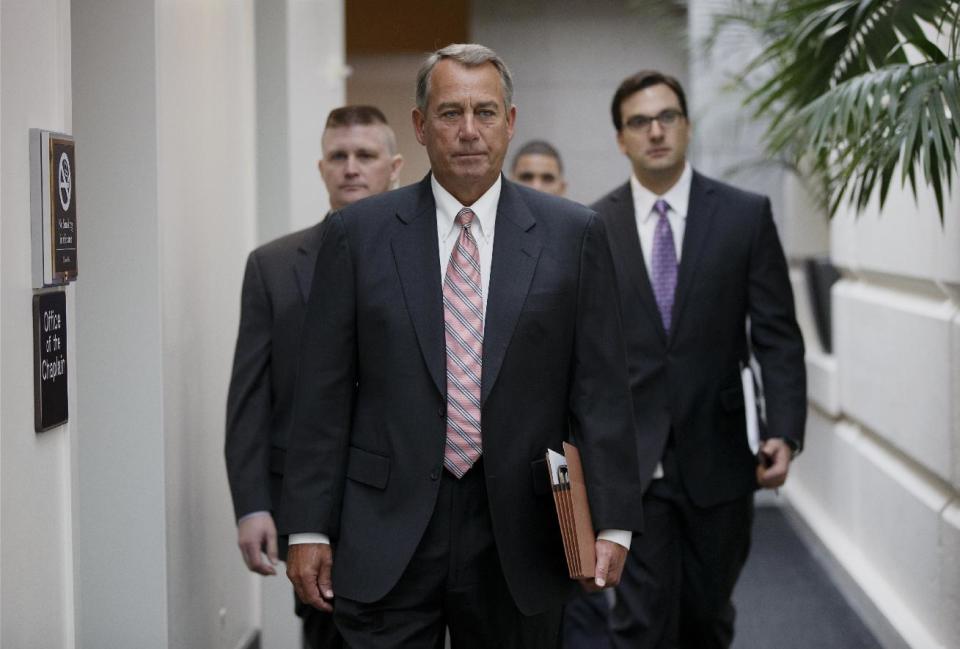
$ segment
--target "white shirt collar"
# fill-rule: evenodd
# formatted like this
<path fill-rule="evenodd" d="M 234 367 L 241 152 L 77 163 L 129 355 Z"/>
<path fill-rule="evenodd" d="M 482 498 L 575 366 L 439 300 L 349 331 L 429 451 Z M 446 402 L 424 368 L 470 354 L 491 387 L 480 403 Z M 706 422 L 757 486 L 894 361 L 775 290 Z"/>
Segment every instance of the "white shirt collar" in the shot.
<path fill-rule="evenodd" d="M 489 239 L 493 234 L 496 216 L 502 185 L 502 175 L 498 175 L 497 179 L 489 189 L 469 207 L 474 212 L 475 217 L 471 230 L 475 237 L 479 235 L 485 239 Z M 438 231 L 441 240 L 446 240 L 455 229 L 455 219 L 458 213 L 465 207 L 437 181 L 435 176 L 431 173 L 431 186 L 435 201 L 437 213 Z"/>
<path fill-rule="evenodd" d="M 630 184 L 633 197 L 636 216 L 638 222 L 643 223 L 653 215 L 653 207 L 658 199 L 663 198 L 669 204 L 671 211 L 676 213 L 679 218 L 685 219 L 687 214 L 692 180 L 692 168 L 688 160 L 684 166 L 684 170 L 676 183 L 662 196 L 658 196 L 646 188 L 640 183 L 635 174 L 631 174 Z"/>

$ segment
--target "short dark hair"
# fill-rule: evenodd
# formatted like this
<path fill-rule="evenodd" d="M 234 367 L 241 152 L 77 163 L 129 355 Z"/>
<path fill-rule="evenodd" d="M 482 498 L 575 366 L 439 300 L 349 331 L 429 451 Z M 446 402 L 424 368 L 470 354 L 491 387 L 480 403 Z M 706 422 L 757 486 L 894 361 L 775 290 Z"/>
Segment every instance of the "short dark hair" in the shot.
<path fill-rule="evenodd" d="M 368 105 L 346 105 L 332 110 L 329 114 L 326 121 L 325 129 L 336 128 L 358 125 L 368 125 L 379 124 L 388 125 L 387 119 L 381 110 L 374 106 Z"/>
<path fill-rule="evenodd" d="M 670 88 L 678 98 L 682 114 L 686 119 L 688 115 L 686 99 L 684 91 L 679 81 L 674 77 L 655 70 L 642 70 L 623 80 L 615 92 L 611 106 L 611 110 L 614 126 L 618 133 L 623 127 L 621 108 L 622 103 L 635 93 L 649 87 L 662 84 Z"/>
<path fill-rule="evenodd" d="M 531 140 L 523 145 L 514 155 L 512 163 L 511 170 L 515 171 L 520 158 L 526 155 L 543 155 L 554 158 L 557 162 L 559 170 L 563 174 L 563 163 L 560 155 L 557 149 L 549 143 L 543 140 Z"/>

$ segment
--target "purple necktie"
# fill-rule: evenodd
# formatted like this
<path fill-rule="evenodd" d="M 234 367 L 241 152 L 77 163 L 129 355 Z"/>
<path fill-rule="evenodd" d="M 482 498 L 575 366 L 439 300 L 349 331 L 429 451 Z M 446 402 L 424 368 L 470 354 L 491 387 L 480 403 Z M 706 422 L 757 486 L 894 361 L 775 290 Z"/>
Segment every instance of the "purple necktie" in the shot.
<path fill-rule="evenodd" d="M 669 334 L 671 327 L 672 311 L 677 280 L 677 257 L 672 230 L 667 215 L 670 206 L 664 199 L 658 199 L 654 206 L 654 210 L 659 216 L 654 235 L 651 264 L 652 274 L 652 285 L 657 305 L 660 312 L 665 330 Z"/>
<path fill-rule="evenodd" d="M 468 208 L 463 208 L 454 219 L 461 230 L 447 266 L 443 289 L 446 340 L 447 414 L 447 436 L 443 465 L 457 478 L 462 477 L 482 454 L 481 427 L 481 369 L 484 319 L 483 315 L 480 260 L 476 242 L 470 230 L 475 214 Z"/>

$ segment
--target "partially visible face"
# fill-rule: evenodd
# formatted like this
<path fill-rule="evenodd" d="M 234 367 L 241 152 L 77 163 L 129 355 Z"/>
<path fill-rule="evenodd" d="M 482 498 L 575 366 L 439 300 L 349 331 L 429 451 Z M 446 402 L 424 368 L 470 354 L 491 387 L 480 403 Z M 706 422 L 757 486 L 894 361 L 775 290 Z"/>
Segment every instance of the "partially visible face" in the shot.
<path fill-rule="evenodd" d="M 630 119 L 637 116 L 654 117 L 668 110 L 681 111 L 679 99 L 672 89 L 662 83 L 639 90 L 621 102 L 620 108 L 623 126 L 616 137 L 621 151 L 630 159 L 638 178 L 673 176 L 682 172 L 691 129 L 688 119 L 682 116 L 669 126 L 664 126 L 658 121 L 651 122 L 648 128 L 635 129 L 629 126 Z"/>
<path fill-rule="evenodd" d="M 396 183 L 403 158 L 397 154 L 391 155 L 388 144 L 388 136 L 382 125 L 370 124 L 331 128 L 326 130 L 322 138 L 323 157 L 319 163 L 320 172 L 330 197 L 331 209 L 339 209 L 359 200 L 388 190 Z"/>
<path fill-rule="evenodd" d="M 524 154 L 517 159 L 513 172 L 513 179 L 517 182 L 540 191 L 559 196 L 563 196 L 566 188 L 558 160 L 552 156 L 541 154 Z"/>
<path fill-rule="evenodd" d="M 416 135 L 419 142 L 426 147 L 433 174 L 441 184 L 464 204 L 470 204 L 494 183 L 501 170 L 509 142 L 513 135 L 516 111 L 514 107 L 505 108 L 503 91 L 499 74 L 492 63 L 469 67 L 448 59 L 439 62 L 433 69 L 430 80 L 430 92 L 425 112 L 414 109 L 413 118 Z"/>

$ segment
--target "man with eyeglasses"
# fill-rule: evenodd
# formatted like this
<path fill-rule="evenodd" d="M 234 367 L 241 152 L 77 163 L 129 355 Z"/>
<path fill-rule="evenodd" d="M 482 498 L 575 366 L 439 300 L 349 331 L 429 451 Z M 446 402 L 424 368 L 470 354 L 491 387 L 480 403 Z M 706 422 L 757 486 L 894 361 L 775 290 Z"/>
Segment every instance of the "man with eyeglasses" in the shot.
<path fill-rule="evenodd" d="M 634 538 L 609 621 L 613 647 L 709 649 L 730 647 L 735 613 L 730 598 L 749 550 L 755 489 L 780 487 L 786 479 L 790 461 L 802 446 L 806 411 L 804 346 L 796 320 L 788 271 L 767 198 L 726 185 L 695 172 L 685 158 L 692 131 L 683 90 L 677 79 L 655 71 L 640 71 L 621 82 L 610 106 L 619 150 L 632 162 L 631 179 L 592 205 L 606 226 L 618 280 L 635 417 L 645 529 Z M 747 441 L 741 371 L 753 353 L 762 370 L 766 409 L 759 455 L 752 454 Z"/>

